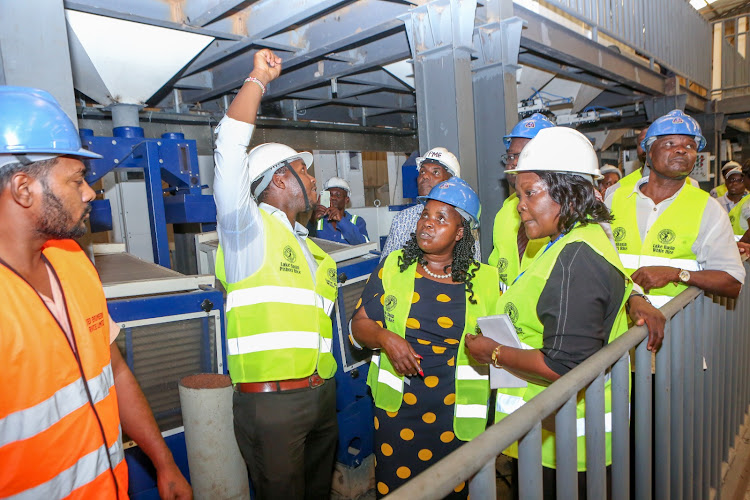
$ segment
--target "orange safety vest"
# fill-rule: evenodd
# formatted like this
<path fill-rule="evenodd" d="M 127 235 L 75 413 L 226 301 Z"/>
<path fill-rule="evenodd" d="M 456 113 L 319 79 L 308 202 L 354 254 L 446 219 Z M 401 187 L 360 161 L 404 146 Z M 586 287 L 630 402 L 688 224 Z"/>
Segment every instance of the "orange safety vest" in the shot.
<path fill-rule="evenodd" d="M 3 307 L 0 317 L 0 456 L 0 498 L 43 499 L 127 499 L 128 480 L 123 451 L 118 407 L 110 358 L 109 322 L 106 301 L 97 271 L 77 243 L 70 239 L 47 242 L 42 252 L 59 279 L 78 354 L 74 353 L 64 332 L 33 287 L 0 260 L 0 295 Z"/>

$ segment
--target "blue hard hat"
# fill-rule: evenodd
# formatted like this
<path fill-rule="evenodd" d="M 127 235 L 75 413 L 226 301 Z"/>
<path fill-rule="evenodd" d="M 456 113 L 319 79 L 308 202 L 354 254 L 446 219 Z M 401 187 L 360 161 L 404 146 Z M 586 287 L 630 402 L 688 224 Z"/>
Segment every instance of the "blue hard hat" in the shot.
<path fill-rule="evenodd" d="M 648 151 L 653 143 L 659 136 L 674 135 L 682 135 L 693 136 L 697 144 L 698 151 L 702 150 L 706 144 L 706 140 L 702 134 L 700 126 L 696 120 L 682 111 L 676 109 L 656 119 L 650 126 L 644 138 L 640 145 L 644 151 Z"/>
<path fill-rule="evenodd" d="M 0 86 L 0 154 L 23 155 L 68 155 L 84 158 L 100 159 L 102 156 L 83 148 L 78 131 L 73 123 L 52 95 L 43 90 L 24 87 Z"/>
<path fill-rule="evenodd" d="M 464 218 L 471 221 L 472 228 L 478 227 L 481 210 L 479 199 L 477 195 L 467 182 L 460 178 L 454 176 L 448 180 L 442 182 L 434 187 L 427 196 L 421 196 L 416 199 L 425 205 L 428 200 L 436 200 L 450 205 L 456 208 Z"/>
<path fill-rule="evenodd" d="M 535 137 L 539 130 L 556 126 L 547 117 L 539 113 L 534 113 L 533 115 L 520 121 L 515 125 L 510 134 L 503 137 L 503 140 L 506 150 L 510 145 L 512 138 L 526 138 L 531 139 Z"/>

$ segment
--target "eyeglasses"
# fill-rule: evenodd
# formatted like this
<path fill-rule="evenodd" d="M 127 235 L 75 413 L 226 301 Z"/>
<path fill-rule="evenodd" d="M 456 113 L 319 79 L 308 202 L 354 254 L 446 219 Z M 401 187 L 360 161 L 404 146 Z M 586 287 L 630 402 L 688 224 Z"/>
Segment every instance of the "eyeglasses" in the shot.
<path fill-rule="evenodd" d="M 517 154 L 506 153 L 501 156 L 501 162 L 506 165 L 512 163 L 516 162 L 519 158 L 521 153 Z"/>
<path fill-rule="evenodd" d="M 742 183 L 743 181 L 743 176 L 737 176 L 731 175 L 725 182 L 726 184 L 735 183 Z"/>

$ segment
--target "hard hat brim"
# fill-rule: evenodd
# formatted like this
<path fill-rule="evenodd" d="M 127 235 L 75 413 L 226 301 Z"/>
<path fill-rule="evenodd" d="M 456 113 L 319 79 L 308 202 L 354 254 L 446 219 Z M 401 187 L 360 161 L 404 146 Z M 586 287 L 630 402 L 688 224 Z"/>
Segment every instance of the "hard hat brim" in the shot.
<path fill-rule="evenodd" d="M 588 176 L 593 178 L 593 180 L 600 180 L 604 178 L 600 173 L 591 174 L 591 173 L 571 171 L 567 170 L 560 170 L 550 169 L 540 170 L 518 169 L 511 170 L 506 170 L 505 174 L 517 175 L 518 173 L 529 172 L 543 171 L 563 174 L 567 174 L 583 176 Z"/>
<path fill-rule="evenodd" d="M 58 156 L 73 156 L 88 159 L 101 159 L 104 157 L 99 154 L 83 148 L 76 150 L 64 150 L 48 148 L 38 148 L 20 149 L 15 151 L 11 148 L 6 148 L 0 150 L 0 154 L 17 155 L 27 155 L 46 154 Z"/>

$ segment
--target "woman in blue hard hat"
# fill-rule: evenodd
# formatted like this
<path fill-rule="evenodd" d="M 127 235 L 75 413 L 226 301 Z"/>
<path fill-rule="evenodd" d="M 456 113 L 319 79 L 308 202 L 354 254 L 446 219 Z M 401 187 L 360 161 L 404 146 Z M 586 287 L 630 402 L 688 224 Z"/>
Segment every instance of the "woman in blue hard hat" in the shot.
<path fill-rule="evenodd" d="M 509 316 L 525 349 L 518 349 L 502 345 L 486 337 L 467 335 L 466 344 L 472 358 L 504 368 L 527 381 L 526 388 L 498 388 L 495 420 L 501 420 L 523 405 L 549 385 L 627 330 L 626 303 L 632 285 L 614 248 L 600 224 L 611 219 L 609 212 L 596 195 L 594 181 L 600 177 L 597 156 L 589 140 L 575 129 L 556 127 L 543 130 L 526 146 L 520 156 L 518 167 L 508 173 L 516 175 L 516 191 L 519 197 L 518 210 L 529 239 L 548 237 L 550 241 L 499 299 L 498 309 Z M 545 498 L 555 498 L 554 476 L 557 464 L 554 427 L 548 427 L 542 423 L 542 463 L 546 471 L 544 478 Z M 586 472 L 585 442 L 586 436 L 579 425 L 577 471 Z M 605 385 L 605 412 L 611 412 L 609 380 Z M 585 398 L 581 398 L 577 406 L 577 419 L 584 419 Z M 518 448 L 516 443 L 503 453 L 513 458 L 518 458 Z M 606 431 L 607 463 L 611 463 L 610 433 Z"/>
<path fill-rule="evenodd" d="M 464 348 L 465 334 L 475 331 L 475 318 L 494 314 L 499 292 L 497 269 L 478 263 L 473 256 L 474 239 L 470 230 L 478 224 L 480 208 L 478 197 L 465 181 L 455 177 L 436 185 L 428 195 L 419 198 L 424 207 L 413 236 L 402 249 L 391 253 L 372 274 L 359 302 L 351 324 L 354 345 L 380 350 L 372 358 L 368 378 L 375 405 L 376 488 L 379 496 L 383 496 L 435 463 L 466 441 L 475 437 L 485 429 L 489 391 L 488 366 L 471 359 Z M 456 487 L 450 498 L 466 498 L 469 488 L 463 483 Z"/>

